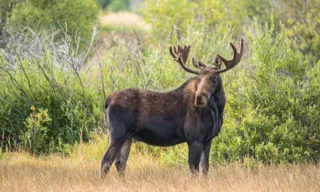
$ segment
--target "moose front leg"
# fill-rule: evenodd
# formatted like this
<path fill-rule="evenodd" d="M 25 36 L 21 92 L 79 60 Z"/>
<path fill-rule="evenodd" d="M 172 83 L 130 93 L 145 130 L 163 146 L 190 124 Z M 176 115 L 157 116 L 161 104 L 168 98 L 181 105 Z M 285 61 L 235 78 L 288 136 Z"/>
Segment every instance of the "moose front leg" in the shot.
<path fill-rule="evenodd" d="M 203 174 L 206 176 L 208 175 L 209 167 L 209 159 L 210 149 L 212 141 L 211 139 L 210 141 L 206 142 L 203 147 L 203 149 L 201 155 L 201 165 Z"/>
<path fill-rule="evenodd" d="M 189 149 L 189 154 L 188 158 L 189 166 L 191 174 L 198 174 L 199 172 L 199 166 L 203 145 L 202 143 L 197 141 L 192 141 L 194 142 L 188 143 Z"/>

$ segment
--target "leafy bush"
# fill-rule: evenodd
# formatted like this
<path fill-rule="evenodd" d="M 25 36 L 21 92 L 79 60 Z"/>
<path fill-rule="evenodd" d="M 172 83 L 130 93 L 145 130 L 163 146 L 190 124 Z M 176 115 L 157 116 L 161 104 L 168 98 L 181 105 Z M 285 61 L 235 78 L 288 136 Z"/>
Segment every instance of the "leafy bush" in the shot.
<path fill-rule="evenodd" d="M 130 9 L 130 0 L 98 0 L 99 5 L 104 9 L 108 9 L 107 10 L 116 12 L 121 11 L 129 11 Z"/>
<path fill-rule="evenodd" d="M 12 11 L 10 22 L 11 26 L 17 25 L 18 29 L 22 26 L 28 26 L 37 32 L 47 29 L 53 28 L 56 30 L 62 30 L 72 37 L 79 37 L 84 38 L 79 43 L 79 45 L 74 45 L 75 47 L 80 45 L 81 49 L 87 47 L 91 37 L 92 33 L 92 29 L 96 23 L 99 10 L 96 0 L 72 0 L 74 1 L 62 0 L 49 1 L 45 0 L 27 0 L 29 1 L 22 0 L 19 4 L 18 3 Z M 61 39 L 64 36 L 55 36 L 55 38 Z"/>
<path fill-rule="evenodd" d="M 290 40 L 285 27 L 275 36 L 273 25 L 269 28 L 268 26 L 260 27 L 256 21 L 255 26 L 255 35 L 251 32 L 247 31 L 247 36 L 250 43 L 250 52 L 251 56 L 247 64 L 237 77 L 233 76 L 238 81 L 230 81 L 230 85 L 225 86 L 228 98 L 226 114 L 226 120 L 222 134 L 213 143 L 213 152 L 212 157 L 214 161 L 222 162 L 243 160 L 248 157 L 254 160 L 266 163 L 283 163 L 298 162 L 319 161 L 320 155 L 320 143 L 319 116 L 320 104 L 319 99 L 310 98 L 310 94 L 320 96 L 320 92 L 315 88 L 319 85 L 315 86 L 316 76 L 310 76 L 310 73 L 314 74 L 318 67 L 311 67 L 303 61 L 303 56 L 297 49 L 293 49 L 295 42 Z"/>
<path fill-rule="evenodd" d="M 104 9 L 108 6 L 108 3 L 109 5 L 112 0 L 97 0 L 98 4 Z"/>
<path fill-rule="evenodd" d="M 55 44 L 51 40 L 55 36 L 31 36 L 25 35 L 23 31 L 16 34 L 12 32 L 11 37 L 8 41 L 7 49 L 2 51 L 0 56 L 1 60 L 0 70 L 1 75 L 0 88 L 0 99 L 1 105 L 0 112 L 1 120 L 0 131 L 2 135 L 1 144 L 3 149 L 7 148 L 11 150 L 22 148 L 37 154 L 40 153 L 47 153 L 55 151 L 68 152 L 69 145 L 88 140 L 90 131 L 98 127 L 102 115 L 101 104 L 103 100 L 94 90 L 89 81 L 85 71 L 81 69 L 86 58 L 87 54 L 81 54 L 76 57 L 72 56 L 74 49 L 71 53 L 70 38 L 66 35 L 66 40 L 64 44 Z"/>
<path fill-rule="evenodd" d="M 48 110 L 45 110 L 41 109 L 37 110 L 34 106 L 31 106 L 31 111 L 32 111 L 29 117 L 25 120 L 26 131 L 24 135 L 20 135 L 21 142 L 24 144 L 24 149 L 28 151 L 34 152 L 38 152 L 45 148 L 46 148 L 45 143 L 48 129 L 46 126 L 47 123 L 51 121 L 50 117 L 48 115 Z"/>
<path fill-rule="evenodd" d="M 145 20 L 152 25 L 152 29 L 154 34 L 159 38 L 164 39 L 168 36 L 173 27 L 174 26 L 184 32 L 187 29 L 187 25 L 191 22 L 195 15 L 194 11 L 196 4 L 187 0 L 179 0 L 181 1 L 169 0 L 170 1 L 162 0 L 157 1 L 149 0 L 145 0 L 144 7 L 141 12 Z"/>
<path fill-rule="evenodd" d="M 108 6 L 107 7 L 108 10 L 116 12 L 123 10 L 129 10 L 130 8 L 130 1 L 128 0 L 112 0 Z"/>

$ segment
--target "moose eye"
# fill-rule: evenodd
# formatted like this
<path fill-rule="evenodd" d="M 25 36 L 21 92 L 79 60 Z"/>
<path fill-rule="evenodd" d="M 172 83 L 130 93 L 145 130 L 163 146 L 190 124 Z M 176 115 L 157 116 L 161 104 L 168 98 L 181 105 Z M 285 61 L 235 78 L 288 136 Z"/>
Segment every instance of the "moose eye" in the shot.
<path fill-rule="evenodd" d="M 211 79 L 211 81 L 216 81 L 217 80 L 217 76 L 213 76 L 209 79 Z"/>

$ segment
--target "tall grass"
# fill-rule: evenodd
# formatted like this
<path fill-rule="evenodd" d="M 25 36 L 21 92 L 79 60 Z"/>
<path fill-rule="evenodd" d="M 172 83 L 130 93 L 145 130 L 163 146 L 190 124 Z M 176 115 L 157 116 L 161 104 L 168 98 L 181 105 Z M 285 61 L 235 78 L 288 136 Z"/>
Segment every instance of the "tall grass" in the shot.
<path fill-rule="evenodd" d="M 10 191 L 15 192 L 22 191 L 26 192 L 30 191 L 34 192 L 39 191 L 143 191 L 220 191 L 282 191 L 320 191 L 320 171 L 317 165 L 291 165 L 283 167 L 272 166 L 262 166 L 259 168 L 246 168 L 238 164 L 230 164 L 226 166 L 213 166 L 207 178 L 200 176 L 193 177 L 189 175 L 189 171 L 186 167 L 182 168 L 165 166 L 150 156 L 142 155 L 144 156 L 135 155 L 130 158 L 128 165 L 125 179 L 119 177 L 114 166 L 110 171 L 108 176 L 103 180 L 99 177 L 99 160 L 87 160 L 79 156 L 71 158 L 66 158 L 54 155 L 38 158 L 27 155 L 14 153 L 6 155 L 0 162 L 0 187 L 1 191 Z"/>

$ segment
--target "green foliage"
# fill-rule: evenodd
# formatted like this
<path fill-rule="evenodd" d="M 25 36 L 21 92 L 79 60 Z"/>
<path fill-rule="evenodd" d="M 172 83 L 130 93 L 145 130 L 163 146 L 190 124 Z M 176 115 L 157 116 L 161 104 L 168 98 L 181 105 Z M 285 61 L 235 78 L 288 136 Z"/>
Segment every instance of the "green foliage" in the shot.
<path fill-rule="evenodd" d="M 320 96 L 320 92 L 312 88 L 312 82 L 317 81 L 315 76 L 309 76 L 310 72 L 314 74 L 316 68 L 310 68 L 309 64 L 302 63 L 303 55 L 296 49 L 292 49 L 294 43 L 289 38 L 286 30 L 283 27 L 279 34 L 275 35 L 273 26 L 269 27 L 267 26 L 261 27 L 256 21 L 255 26 L 255 36 L 252 32 L 246 31 L 250 44 L 249 48 L 251 56 L 243 71 L 237 76 L 232 76 L 238 80 L 231 83 L 231 85 L 225 87 L 228 98 L 226 114 L 227 118 L 221 136 L 214 140 L 214 145 L 217 148 L 213 150 L 212 157 L 214 161 L 222 162 L 231 161 L 242 161 L 248 157 L 264 163 L 282 163 L 299 162 L 318 161 L 320 157 L 319 123 L 320 121 L 318 114 L 320 107 L 319 100 L 310 99 L 310 95 L 315 95 Z"/>
<path fill-rule="evenodd" d="M 127 12 L 130 8 L 130 1 L 128 0 L 112 0 L 108 6 L 107 7 L 108 10 L 110 11 L 119 12 L 117 11 L 127 10 Z"/>
<path fill-rule="evenodd" d="M 200 0 L 191 1 L 187 0 L 179 0 L 181 1 L 173 0 L 145 0 L 144 6 L 141 10 L 142 15 L 146 21 L 152 26 L 153 32 L 156 37 L 162 39 L 166 39 L 174 30 L 178 28 L 180 32 L 180 36 L 185 34 L 189 25 L 192 25 L 192 29 L 199 29 L 206 28 L 208 32 L 217 28 L 220 28 L 222 34 L 228 32 L 227 30 L 232 26 L 234 35 L 238 34 L 242 31 L 242 26 L 245 22 L 246 12 L 243 10 L 247 9 L 246 5 L 242 0 L 241 2 L 233 0 L 208 0 L 204 1 Z"/>
<path fill-rule="evenodd" d="M 173 26 L 178 27 L 181 31 L 185 31 L 187 29 L 187 25 L 191 22 L 195 15 L 193 10 L 196 8 L 196 4 L 187 0 L 182 0 L 178 1 L 174 0 L 161 0 L 157 1 L 149 0 L 145 0 L 144 7 L 141 11 L 143 16 L 146 21 L 152 25 L 152 29 L 155 35 L 163 39 L 165 39 L 172 30 Z"/>
<path fill-rule="evenodd" d="M 33 30 L 40 31 L 46 28 L 48 29 L 53 27 L 57 30 L 62 30 L 71 36 L 77 38 L 82 37 L 80 44 L 81 48 L 87 47 L 88 43 L 91 39 L 92 31 L 93 28 L 96 23 L 99 12 L 98 6 L 95 0 L 75 0 L 71 1 L 65 0 L 57 0 L 53 1 L 41 0 L 31 0 L 27 1 L 23 1 L 17 5 L 13 11 L 10 21 L 11 25 L 26 26 L 30 26 Z"/>
<path fill-rule="evenodd" d="M 9 18 L 11 17 L 11 14 L 14 8 L 21 0 L 0 0 L 0 37 L 3 33 L 3 29 L 4 30 Z"/>
<path fill-rule="evenodd" d="M 108 9 L 107 10 L 116 12 L 121 11 L 129 11 L 130 9 L 130 0 L 98 0 L 98 4 L 104 9 Z"/>
<path fill-rule="evenodd" d="M 298 43 L 300 44 L 296 45 L 306 57 L 305 58 L 305 62 L 310 64 L 313 65 L 320 59 L 320 32 L 319 34 L 320 27 L 319 22 L 320 24 L 320 14 L 318 13 L 318 9 L 319 7 L 320 9 L 320 4 L 319 2 L 318 8 L 312 7 L 302 20 L 298 19 L 290 18 L 287 23 L 289 30 L 288 28 L 288 33 L 291 38 L 296 39 L 300 42 Z"/>
<path fill-rule="evenodd" d="M 104 9 L 109 5 L 112 0 L 97 0 L 98 4 Z"/>
<path fill-rule="evenodd" d="M 88 141 L 90 131 L 99 126 L 103 111 L 101 107 L 104 98 L 96 94 L 87 77 L 85 71 L 78 71 L 80 61 L 84 61 L 85 57 L 75 58 L 66 50 L 61 49 L 61 47 L 68 48 L 68 44 L 56 46 L 52 45 L 50 41 L 38 36 L 33 39 L 27 39 L 30 37 L 19 34 L 25 44 L 19 44 L 24 48 L 16 47 L 17 39 L 13 40 L 13 44 L 9 43 L 7 48 L 13 52 L 1 52 L 0 69 L 1 73 L 0 90 L 0 101 L 1 105 L 0 112 L 1 120 L 0 131 L 2 135 L 1 145 L 2 149 L 16 150 L 21 148 L 36 154 L 58 151 L 67 153 L 69 146 L 82 141 Z M 36 41 L 40 47 L 34 45 Z"/>
<path fill-rule="evenodd" d="M 25 124 L 26 128 L 26 133 L 25 131 L 24 135 L 20 135 L 22 143 L 24 143 L 24 148 L 26 151 L 30 151 L 34 153 L 38 153 L 45 147 L 44 145 L 46 140 L 48 128 L 46 126 L 47 123 L 51 121 L 51 120 L 48 114 L 48 110 L 44 110 L 40 108 L 38 111 L 34 106 L 31 106 L 31 113 L 30 115 L 26 120 Z"/>

